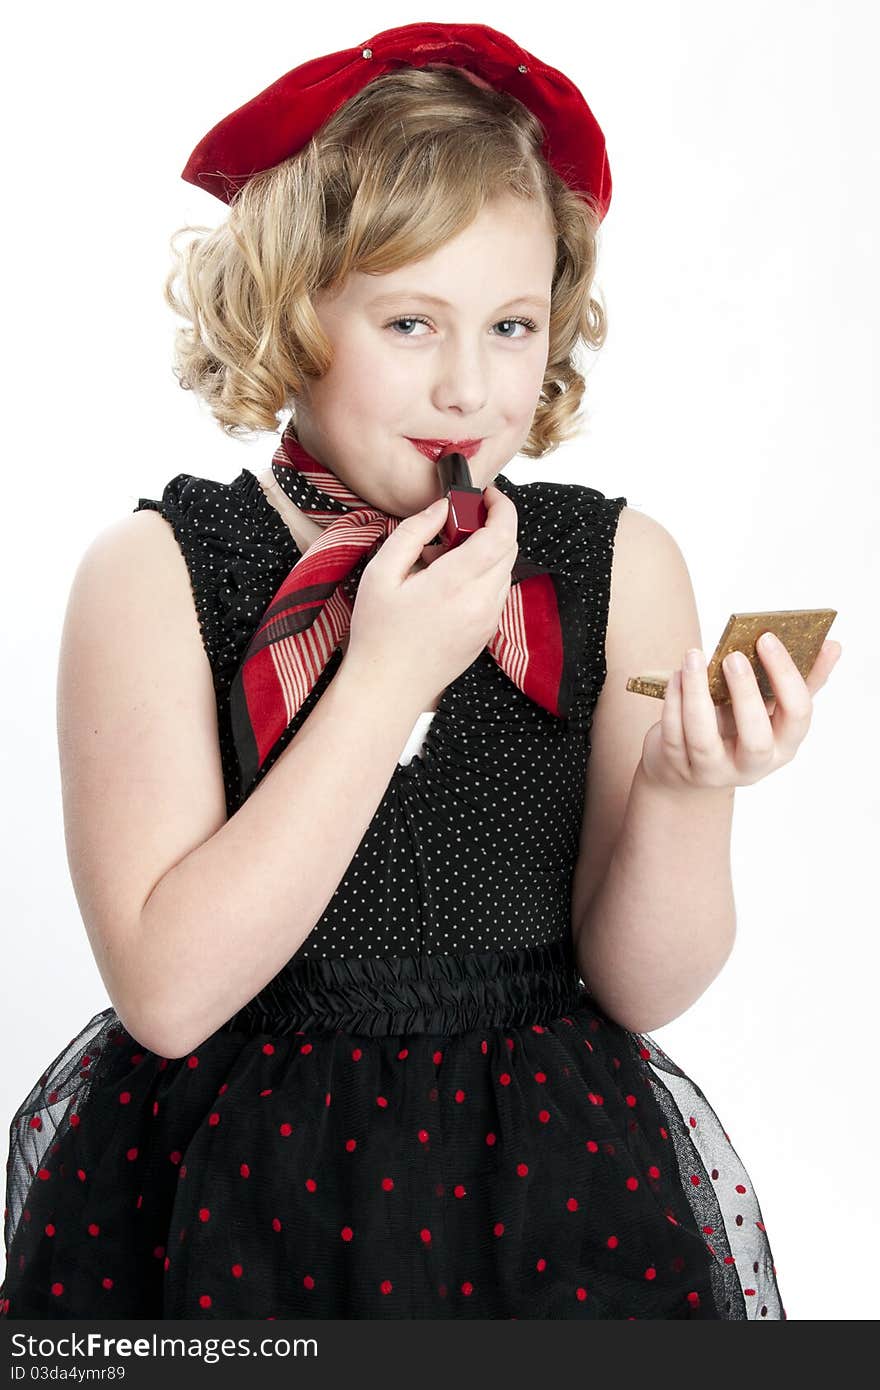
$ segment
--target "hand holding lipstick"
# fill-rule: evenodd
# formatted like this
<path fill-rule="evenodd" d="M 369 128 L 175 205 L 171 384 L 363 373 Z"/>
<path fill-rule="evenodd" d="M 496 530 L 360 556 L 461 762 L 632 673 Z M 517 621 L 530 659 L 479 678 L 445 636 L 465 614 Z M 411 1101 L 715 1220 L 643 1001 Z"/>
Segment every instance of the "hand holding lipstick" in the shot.
<path fill-rule="evenodd" d="M 430 539 L 443 530 L 451 504 L 446 497 L 402 520 L 363 569 L 355 599 L 345 662 L 361 666 L 373 679 L 378 670 L 398 695 L 401 691 L 420 710 L 474 661 L 496 632 L 510 591 L 511 574 L 518 555 L 518 514 L 514 503 L 491 484 L 481 498 L 487 523 L 441 552 L 429 568 L 412 574 L 411 569 Z"/>

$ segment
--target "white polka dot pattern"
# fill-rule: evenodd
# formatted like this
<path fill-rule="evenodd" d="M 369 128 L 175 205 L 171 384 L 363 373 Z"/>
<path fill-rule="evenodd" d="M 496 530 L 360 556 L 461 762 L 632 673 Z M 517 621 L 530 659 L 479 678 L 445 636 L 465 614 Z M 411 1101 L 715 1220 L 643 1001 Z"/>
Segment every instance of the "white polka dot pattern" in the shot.
<path fill-rule="evenodd" d="M 569 718 L 559 718 L 525 696 L 485 650 L 446 688 L 415 752 L 400 759 L 371 823 L 325 911 L 296 957 L 361 957 L 415 952 L 427 954 L 539 946 L 560 940 L 569 930 L 570 891 L 583 811 L 590 719 L 605 676 L 604 644 L 614 533 L 625 498 L 608 499 L 589 487 L 540 481 L 517 486 L 500 473 L 494 481 L 518 507 L 520 553 L 555 570 L 582 595 L 583 626 L 575 697 Z M 241 800 L 229 718 L 228 691 L 253 631 L 279 585 L 301 554 L 289 530 L 248 469 L 229 485 L 181 473 L 166 486 L 161 502 L 141 498 L 137 507 L 159 510 L 172 526 L 188 565 L 203 639 L 215 677 L 220 745 L 230 816 Z M 337 650 L 265 766 L 264 776 L 314 707 L 343 658 Z"/>

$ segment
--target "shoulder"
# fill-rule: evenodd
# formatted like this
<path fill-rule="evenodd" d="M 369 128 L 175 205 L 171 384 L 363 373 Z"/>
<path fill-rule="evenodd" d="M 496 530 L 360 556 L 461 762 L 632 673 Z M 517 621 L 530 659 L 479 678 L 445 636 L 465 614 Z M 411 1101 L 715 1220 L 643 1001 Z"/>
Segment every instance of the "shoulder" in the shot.
<path fill-rule="evenodd" d="M 181 563 L 180 550 L 171 531 L 158 511 L 142 510 L 123 516 L 105 526 L 93 536 L 80 557 L 76 571 L 78 579 L 89 577 L 98 581 L 130 573 L 134 581 L 142 580 L 148 587 L 154 586 L 168 569 Z"/>
<path fill-rule="evenodd" d="M 646 586 L 658 578 L 665 580 L 687 572 L 682 552 L 673 534 L 657 520 L 647 514 L 625 504 L 620 510 L 616 528 L 612 574 L 618 586 L 637 586 L 640 582 Z"/>
<path fill-rule="evenodd" d="M 674 550 L 681 553 L 673 536 L 660 522 L 649 515 L 635 508 L 626 505 L 620 510 L 616 547 L 628 554 L 634 550 L 649 549 L 653 552 Z"/>
<path fill-rule="evenodd" d="M 687 646 L 702 646 L 693 585 L 684 556 L 675 536 L 655 518 L 625 505 L 618 518 L 611 570 L 611 587 L 606 638 L 606 651 L 609 670 L 626 667 L 628 675 L 637 674 L 638 669 L 676 669 Z"/>
<path fill-rule="evenodd" d="M 75 572 L 74 587 L 79 590 L 88 589 L 97 596 L 103 591 L 108 601 L 125 601 L 141 593 L 160 609 L 174 597 L 189 596 L 193 559 L 191 549 L 180 543 L 179 516 L 163 503 L 138 509 L 111 522 L 95 534 L 80 556 Z"/>
<path fill-rule="evenodd" d="M 199 626 L 195 623 L 187 568 L 171 530 L 158 515 L 145 512 L 124 516 L 97 531 L 82 553 L 74 571 L 67 602 L 64 637 L 65 649 L 74 643 L 81 660 L 87 653 L 96 655 L 109 639 L 108 652 L 119 660 L 118 633 L 130 630 L 137 634 L 136 646 L 145 646 L 159 630 L 164 634 L 165 649 L 173 651 L 181 661 L 198 648 Z"/>

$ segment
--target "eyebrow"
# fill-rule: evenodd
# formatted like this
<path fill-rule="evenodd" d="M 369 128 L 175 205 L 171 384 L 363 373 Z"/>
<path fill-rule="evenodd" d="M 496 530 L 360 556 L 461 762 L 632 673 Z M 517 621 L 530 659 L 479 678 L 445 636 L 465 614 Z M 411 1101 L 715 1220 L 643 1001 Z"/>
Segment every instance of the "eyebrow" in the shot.
<path fill-rule="evenodd" d="M 367 302 L 367 307 L 375 306 L 383 303 L 396 302 L 402 299 L 416 299 L 433 303 L 446 308 L 454 307 L 447 301 L 422 291 L 402 289 L 397 291 L 384 293 L 375 297 Z M 527 303 L 546 310 L 549 306 L 546 297 L 538 295 L 521 295 L 513 297 L 498 307 L 502 309 L 517 303 Z"/>

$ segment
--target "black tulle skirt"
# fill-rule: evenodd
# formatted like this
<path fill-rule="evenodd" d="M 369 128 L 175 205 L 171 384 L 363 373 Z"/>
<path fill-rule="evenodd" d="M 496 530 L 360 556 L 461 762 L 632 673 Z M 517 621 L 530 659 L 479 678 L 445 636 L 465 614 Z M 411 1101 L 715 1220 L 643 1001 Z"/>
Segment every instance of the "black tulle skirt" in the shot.
<path fill-rule="evenodd" d="M 759 1203 L 743 1165 L 703 1093 L 650 1037 L 629 1032 L 606 1017 L 576 975 L 569 941 L 547 947 L 452 956 L 303 961 L 276 995 L 269 988 L 185 1058 L 164 1058 L 137 1044 L 111 1007 L 93 1017 L 40 1077 L 11 1120 L 5 1221 L 6 1265 L 0 1312 L 6 1318 L 424 1318 L 785 1319 Z"/>

